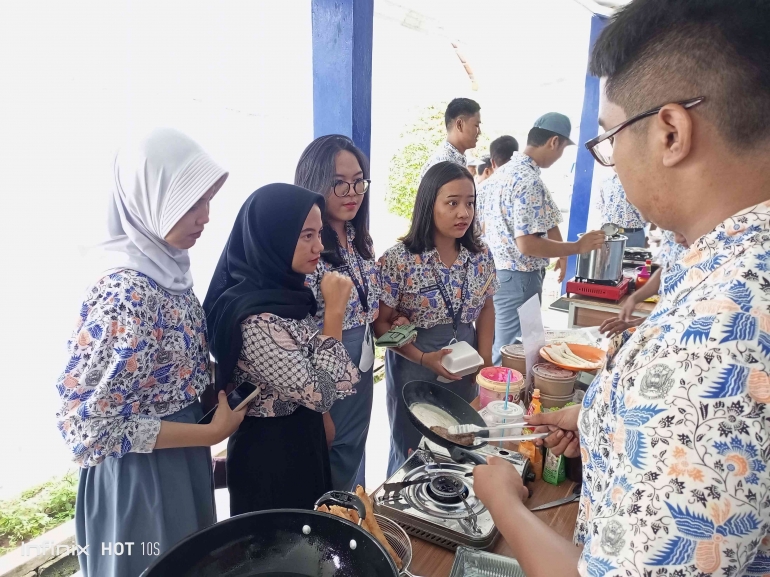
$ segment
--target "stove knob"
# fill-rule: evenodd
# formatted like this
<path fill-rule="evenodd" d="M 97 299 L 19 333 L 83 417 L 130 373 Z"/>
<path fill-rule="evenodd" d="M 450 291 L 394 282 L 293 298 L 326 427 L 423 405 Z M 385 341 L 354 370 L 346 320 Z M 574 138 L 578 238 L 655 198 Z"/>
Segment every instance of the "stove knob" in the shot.
<path fill-rule="evenodd" d="M 529 471 L 525 476 L 525 482 L 533 482 L 536 480 L 536 476 L 534 472 L 533 471 Z"/>

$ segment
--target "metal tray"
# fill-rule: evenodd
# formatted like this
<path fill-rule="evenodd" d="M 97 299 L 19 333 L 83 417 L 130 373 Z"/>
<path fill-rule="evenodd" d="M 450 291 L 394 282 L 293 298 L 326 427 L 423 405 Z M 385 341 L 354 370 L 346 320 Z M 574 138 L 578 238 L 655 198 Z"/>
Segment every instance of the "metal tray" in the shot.
<path fill-rule="evenodd" d="M 514 559 L 507 557 L 464 547 L 458 547 L 449 577 L 526 577 L 518 562 Z"/>

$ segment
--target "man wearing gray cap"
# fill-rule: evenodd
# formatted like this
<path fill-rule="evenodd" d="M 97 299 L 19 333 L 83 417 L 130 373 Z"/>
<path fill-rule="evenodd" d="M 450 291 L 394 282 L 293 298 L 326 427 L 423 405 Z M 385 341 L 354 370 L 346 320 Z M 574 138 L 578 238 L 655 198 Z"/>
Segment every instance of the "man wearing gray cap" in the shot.
<path fill-rule="evenodd" d="M 600 230 L 585 234 L 576 242 L 564 242 L 558 227 L 563 217 L 540 176 L 540 170 L 551 166 L 560 159 L 566 147 L 575 143 L 570 140 L 571 122 L 564 114 L 550 112 L 540 117 L 529 132 L 527 144 L 523 152 L 517 152 L 489 179 L 496 183 L 496 190 L 491 190 L 485 198 L 481 219 L 484 223 L 484 239 L 493 253 L 500 289 L 495 296 L 495 339 L 493 349 L 493 363 L 499 365 L 501 361 L 500 348 L 515 341 L 522 334 L 517 308 L 534 295 L 541 296 L 545 270 L 552 258 L 559 258 L 560 281 L 566 272 L 566 259 L 570 255 L 586 252 L 602 246 L 605 236 Z"/>

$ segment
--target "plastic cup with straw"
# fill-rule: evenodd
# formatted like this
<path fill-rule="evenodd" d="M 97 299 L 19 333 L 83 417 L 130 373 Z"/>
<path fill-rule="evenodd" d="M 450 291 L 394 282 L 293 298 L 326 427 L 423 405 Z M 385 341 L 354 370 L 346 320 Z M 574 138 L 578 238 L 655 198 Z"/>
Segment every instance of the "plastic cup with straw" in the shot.
<path fill-rule="evenodd" d="M 504 410 L 507 411 L 508 405 L 508 401 L 510 393 L 510 387 L 511 383 L 512 373 L 510 367 L 507 372 L 506 387 L 506 392 L 504 402 Z M 504 416 L 503 420 L 503 424 L 507 424 L 507 420 Z M 501 447 L 503 446 L 503 442 L 500 442 L 499 445 Z M 504 429 L 500 433 L 502 436 L 504 433 Z"/>

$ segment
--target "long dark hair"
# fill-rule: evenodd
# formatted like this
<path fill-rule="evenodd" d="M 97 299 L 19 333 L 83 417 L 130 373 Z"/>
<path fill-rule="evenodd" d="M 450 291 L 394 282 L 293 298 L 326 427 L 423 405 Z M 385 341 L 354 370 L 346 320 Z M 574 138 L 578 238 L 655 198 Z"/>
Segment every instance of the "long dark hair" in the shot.
<path fill-rule="evenodd" d="M 415 202 L 410 228 L 407 234 L 400 240 L 412 254 L 420 254 L 435 248 L 434 237 L 434 207 L 439 190 L 446 184 L 455 180 L 466 178 L 475 186 L 473 177 L 466 168 L 451 162 L 441 162 L 428 169 L 419 186 Z M 479 253 L 484 249 L 475 225 L 476 217 L 474 209 L 474 216 L 467 231 L 459 240 L 460 244 L 472 253 Z"/>
<path fill-rule="evenodd" d="M 336 169 L 336 157 L 339 152 L 347 151 L 355 156 L 361 168 L 364 180 L 369 178 L 369 162 L 363 152 L 346 136 L 334 134 L 317 138 L 307 146 L 300 158 L 295 173 L 294 184 L 321 194 L 327 199 L 331 193 Z M 354 247 L 364 260 L 372 259 L 373 255 L 370 249 L 372 243 L 369 231 L 369 197 L 371 190 L 363 196 L 362 202 L 356 215 L 351 221 L 355 231 Z M 338 252 L 338 239 L 336 233 L 328 224 L 326 212 L 324 210 L 322 238 L 324 248 L 322 255 L 325 260 L 334 266 L 345 264 Z"/>

